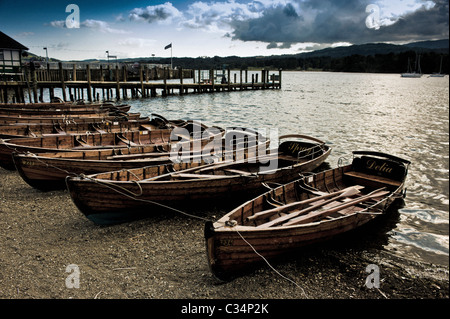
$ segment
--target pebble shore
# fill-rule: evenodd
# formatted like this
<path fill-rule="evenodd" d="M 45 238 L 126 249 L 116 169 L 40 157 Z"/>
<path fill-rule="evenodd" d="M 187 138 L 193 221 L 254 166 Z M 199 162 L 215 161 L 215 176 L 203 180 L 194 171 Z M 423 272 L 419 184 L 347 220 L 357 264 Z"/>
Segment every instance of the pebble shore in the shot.
<path fill-rule="evenodd" d="M 334 243 L 306 249 L 294 259 L 273 264 L 274 269 L 297 284 L 292 283 L 265 265 L 258 269 L 227 282 L 220 281 L 210 274 L 206 258 L 203 234 L 204 221 L 175 213 L 153 216 L 149 218 L 112 226 L 97 226 L 85 218 L 73 204 L 67 191 L 42 192 L 32 188 L 23 181 L 17 172 L 0 169 L 0 298 L 7 299 L 253 299 L 449 299 L 449 278 L 448 267 L 421 263 L 400 258 L 387 251 L 378 249 L 355 247 Z M 368 288 L 366 284 L 366 266 L 370 264 L 376 264 L 380 269 L 380 288 Z M 215 218 L 226 212 L 212 207 L 210 211 L 199 212 L 204 218 Z M 78 282 L 68 280 L 73 273 L 74 266 L 79 270 Z"/>

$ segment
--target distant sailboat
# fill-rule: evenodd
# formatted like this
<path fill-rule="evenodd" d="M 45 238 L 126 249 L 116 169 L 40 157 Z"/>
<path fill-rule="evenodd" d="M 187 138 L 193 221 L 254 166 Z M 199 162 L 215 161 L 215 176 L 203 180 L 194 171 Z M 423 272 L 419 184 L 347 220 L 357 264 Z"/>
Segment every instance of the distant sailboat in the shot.
<path fill-rule="evenodd" d="M 443 77 L 446 75 L 441 73 L 442 69 L 442 63 L 443 57 L 441 56 L 440 66 L 439 73 L 434 73 L 429 76 L 432 77 Z"/>
<path fill-rule="evenodd" d="M 415 67 L 413 70 L 411 67 L 410 60 L 408 57 L 408 68 L 406 73 L 401 74 L 401 77 L 410 78 L 419 78 L 423 75 L 422 74 L 420 66 L 420 55 L 418 55 L 417 57 L 416 55 Z"/>

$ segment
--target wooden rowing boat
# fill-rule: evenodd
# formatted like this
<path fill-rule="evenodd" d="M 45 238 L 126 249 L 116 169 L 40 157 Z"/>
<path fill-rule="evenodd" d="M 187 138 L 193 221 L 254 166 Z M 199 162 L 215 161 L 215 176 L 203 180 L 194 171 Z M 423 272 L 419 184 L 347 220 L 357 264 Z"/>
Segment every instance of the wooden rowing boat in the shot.
<path fill-rule="evenodd" d="M 44 102 L 40 103 L 0 103 L 0 107 L 17 107 L 17 106 L 21 107 L 25 106 L 26 107 L 34 107 L 38 108 L 52 106 L 60 106 L 73 105 L 74 103 L 70 102 L 52 102 L 46 103 L 48 102 Z M 79 104 L 77 103 L 75 103 L 75 104 Z"/>
<path fill-rule="evenodd" d="M 186 125 L 182 127 L 183 131 L 179 134 L 173 132 L 174 128 L 161 129 L 151 130 L 147 129 L 143 130 L 114 133 L 94 133 L 66 135 L 60 135 L 56 134 L 42 137 L 9 139 L 5 140 L 0 139 L 0 166 L 9 170 L 14 170 L 15 166 L 12 156 L 13 153 L 42 153 L 55 152 L 76 151 L 94 149 L 101 149 L 124 148 L 135 146 L 140 146 L 158 144 L 162 144 L 179 141 L 179 138 L 188 140 L 198 137 L 185 136 L 194 132 L 200 132 L 202 138 L 208 139 L 215 136 L 223 134 L 223 130 L 216 128 L 207 132 L 208 127 L 199 123 L 188 121 Z"/>
<path fill-rule="evenodd" d="M 405 181 L 410 162 L 406 160 L 387 154 L 375 152 L 355 152 L 352 164 L 317 173 L 275 188 L 239 206 L 215 222 L 206 222 L 205 229 L 206 250 L 209 265 L 213 275 L 225 280 L 264 261 L 258 254 L 268 260 L 294 253 L 299 248 L 316 242 L 328 240 L 333 237 L 356 228 L 385 213 L 392 203 L 403 195 Z"/>
<path fill-rule="evenodd" d="M 47 111 L 56 111 L 60 112 L 69 111 L 76 111 L 99 110 L 117 111 L 128 112 L 132 106 L 124 104 L 118 105 L 111 103 L 87 104 L 80 104 L 58 103 L 38 103 L 36 104 L 0 104 L 0 111 L 10 111 L 16 113 L 25 113 L 28 111 L 33 111 L 34 114 L 40 114 Z"/>
<path fill-rule="evenodd" d="M 6 116 L 21 117 L 21 116 L 28 117 L 49 117 L 80 116 L 87 117 L 94 116 L 98 116 L 100 115 L 105 116 L 110 115 L 109 109 L 96 109 L 82 108 L 84 109 L 70 110 L 37 110 L 15 109 L 0 109 L 0 115 Z"/>
<path fill-rule="evenodd" d="M 52 134 L 81 134 L 89 132 L 92 133 L 103 133 L 120 132 L 143 129 L 162 129 L 186 125 L 188 123 L 183 120 L 168 120 L 156 114 L 152 114 L 152 118 L 147 117 L 128 120 L 101 120 L 97 122 L 89 121 L 83 121 L 79 123 L 75 121 L 68 121 L 48 123 L 16 123 L 5 125 L 0 125 L 0 139 L 8 139 L 26 137 L 40 137 Z"/>
<path fill-rule="evenodd" d="M 94 174 L 102 172 L 136 168 L 141 167 L 169 163 L 175 160 L 180 160 L 184 162 L 193 161 L 201 158 L 207 145 L 212 142 L 209 138 L 198 141 L 190 141 L 189 152 L 185 153 L 171 153 L 179 146 L 175 143 L 170 143 L 154 145 L 136 146 L 118 149 L 90 150 L 85 150 L 66 152 L 32 154 L 32 153 L 21 154 L 17 153 L 13 154 L 13 158 L 16 168 L 23 180 L 31 186 L 40 190 L 45 191 L 65 188 L 65 180 L 67 176 L 72 176 Z M 215 157 L 225 158 L 226 152 L 231 148 L 226 145 L 234 145 L 240 141 L 245 142 L 244 137 L 235 136 L 235 130 L 227 130 L 221 140 L 221 147 L 217 150 L 213 150 Z M 257 136 L 257 143 L 254 147 L 263 147 L 267 148 L 270 141 L 261 136 Z M 247 154 L 251 151 L 248 145 L 245 150 Z"/>
<path fill-rule="evenodd" d="M 171 206 L 195 200 L 210 200 L 231 199 L 235 200 L 239 196 L 247 196 L 260 192 L 264 189 L 263 183 L 285 183 L 298 177 L 298 173 L 313 170 L 323 163 L 332 150 L 321 141 L 314 138 L 302 135 L 290 135 L 279 137 L 283 141 L 276 149 L 259 151 L 257 156 L 245 157 L 245 154 L 239 154 L 232 160 L 211 164 L 188 163 L 143 167 L 135 169 L 116 171 L 85 176 L 69 177 L 66 181 L 73 201 L 82 213 L 88 218 L 98 224 L 115 222 L 135 218 L 139 211 L 143 211 L 145 216 L 149 216 L 160 208 L 154 203 L 165 204 Z"/>
<path fill-rule="evenodd" d="M 131 107 L 130 105 L 119 105 L 115 106 L 110 104 L 97 104 L 95 105 L 76 105 L 72 107 L 61 108 L 57 107 L 41 108 L 31 108 L 21 107 L 23 108 L 0 107 L 0 118 L 6 118 L 10 117 L 17 118 L 56 118 L 79 117 L 88 117 L 111 116 L 122 116 L 127 114 Z"/>
<path fill-rule="evenodd" d="M 4 125 L 0 127 L 0 138 L 5 139 L 32 137 L 41 137 L 53 134 L 58 134 L 62 135 L 69 134 L 98 133 L 102 133 L 123 132 L 133 130 L 153 129 L 158 128 L 165 128 L 159 125 L 155 125 L 149 118 L 143 118 L 143 119 L 127 121 L 107 121 L 87 123 L 86 122 L 80 123 L 65 123 L 29 124 Z"/>
<path fill-rule="evenodd" d="M 131 107 L 130 105 L 122 104 L 116 104 L 111 102 L 99 103 L 81 103 L 65 102 L 63 103 L 11 103 L 0 103 L 0 109 L 12 109 L 35 110 L 65 110 L 88 109 L 86 108 L 95 109 L 106 109 L 119 110 L 123 111 L 128 112 Z"/>
<path fill-rule="evenodd" d="M 30 124 L 67 123 L 90 123 L 106 121 L 119 121 L 136 120 L 142 117 L 140 113 L 128 113 L 120 112 L 118 113 L 114 112 L 113 115 L 92 115 L 88 116 L 76 115 L 63 116 L 51 117 L 44 116 L 40 117 L 35 116 L 30 117 L 26 116 L 14 116 L 0 115 L 0 125 Z"/>

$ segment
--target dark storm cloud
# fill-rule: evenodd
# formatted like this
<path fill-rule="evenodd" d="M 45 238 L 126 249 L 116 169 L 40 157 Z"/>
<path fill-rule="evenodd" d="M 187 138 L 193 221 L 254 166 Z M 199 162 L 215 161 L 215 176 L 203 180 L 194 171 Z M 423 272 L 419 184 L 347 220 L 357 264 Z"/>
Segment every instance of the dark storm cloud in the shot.
<path fill-rule="evenodd" d="M 400 41 L 412 39 L 418 40 L 423 39 L 441 39 L 449 37 L 449 5 L 448 0 L 434 0 L 435 6 L 429 10 L 421 9 L 401 19 L 389 27 L 381 28 L 379 35 L 376 31 L 373 37 L 382 41 L 389 39 L 393 41 Z"/>
<path fill-rule="evenodd" d="M 282 5 L 265 9 L 263 15 L 258 18 L 239 21 L 234 21 L 232 24 L 234 31 L 232 34 L 233 38 L 245 41 L 284 42 L 328 42 L 347 41 L 351 30 L 352 34 L 356 28 L 366 28 L 365 23 L 366 14 L 365 8 L 369 1 L 354 1 L 307 1 L 298 3 L 299 11 L 295 10 L 292 4 Z"/>
<path fill-rule="evenodd" d="M 268 49 L 272 49 L 276 48 L 281 49 L 287 49 L 291 48 L 291 43 L 283 43 L 280 45 L 279 46 L 276 42 L 272 42 L 270 43 L 265 47 Z"/>
<path fill-rule="evenodd" d="M 448 37 L 448 0 L 436 0 L 433 8 L 429 9 L 422 8 L 401 18 L 394 24 L 376 29 L 369 29 L 366 25 L 366 19 L 371 14 L 366 12 L 366 6 L 375 2 L 369 0 L 315 1 L 311 0 L 301 1 L 295 0 L 294 5 L 289 4 L 266 8 L 261 16 L 256 18 L 230 22 L 234 30 L 231 34 L 231 38 L 246 41 L 257 41 L 268 42 L 270 48 L 275 48 L 274 43 L 302 43 L 306 42 L 323 43 L 343 42 L 360 43 L 379 41 L 400 41 L 413 39 L 415 40 Z"/>

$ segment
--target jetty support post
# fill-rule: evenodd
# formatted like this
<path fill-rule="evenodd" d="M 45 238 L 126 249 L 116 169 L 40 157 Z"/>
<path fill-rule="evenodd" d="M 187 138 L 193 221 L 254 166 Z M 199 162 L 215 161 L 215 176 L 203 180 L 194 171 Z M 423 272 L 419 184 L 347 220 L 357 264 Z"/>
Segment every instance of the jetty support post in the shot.
<path fill-rule="evenodd" d="M 281 89 L 282 83 L 282 68 L 280 68 L 279 71 L 279 89 Z"/>
<path fill-rule="evenodd" d="M 125 64 L 122 68 L 123 78 L 123 82 L 127 82 L 127 70 Z M 126 99 L 128 98 L 127 89 L 126 85 L 125 84 L 122 88 L 122 98 Z"/>
<path fill-rule="evenodd" d="M 167 82 L 167 78 L 168 74 L 167 76 L 168 71 L 166 67 L 164 69 L 163 75 L 163 79 L 164 87 L 163 94 L 161 95 L 166 96 L 168 95 L 167 89 L 168 91 Z"/>
<path fill-rule="evenodd" d="M 266 88 L 267 76 L 267 71 L 266 69 L 262 69 L 261 72 L 262 88 L 264 89 Z"/>
<path fill-rule="evenodd" d="M 72 81 L 76 82 L 77 80 L 77 68 L 76 64 L 73 64 L 73 72 Z"/>
<path fill-rule="evenodd" d="M 243 71 L 241 67 L 240 72 L 240 90 L 244 89 L 243 88 Z"/>
<path fill-rule="evenodd" d="M 60 77 L 62 93 L 63 97 L 63 101 L 66 102 L 67 100 L 66 93 L 66 89 L 64 75 L 64 71 L 62 66 L 62 62 L 60 62 L 58 63 L 59 69 L 59 77 Z"/>
<path fill-rule="evenodd" d="M 116 98 L 118 102 L 120 99 L 120 86 L 119 69 L 117 64 L 115 70 L 116 86 Z"/>
<path fill-rule="evenodd" d="M 91 102 L 92 102 L 92 98 L 91 83 L 91 76 L 90 67 L 88 63 L 86 66 L 87 85 L 88 87 L 87 86 L 88 101 Z"/>
<path fill-rule="evenodd" d="M 180 74 L 179 72 L 180 80 L 180 87 L 179 94 L 182 95 L 184 94 L 183 76 L 183 68 L 180 68 L 179 70 Z"/>
<path fill-rule="evenodd" d="M 38 96 L 37 89 L 38 85 L 37 81 L 36 70 L 33 70 L 31 74 L 32 78 L 33 94 L 34 103 L 38 103 Z"/>
<path fill-rule="evenodd" d="M 143 79 L 144 81 L 144 70 L 142 65 L 140 65 L 140 71 L 139 69 L 140 79 L 141 96 L 141 97 L 145 97 L 144 84 Z M 137 98 L 137 93 L 136 96 Z"/>

